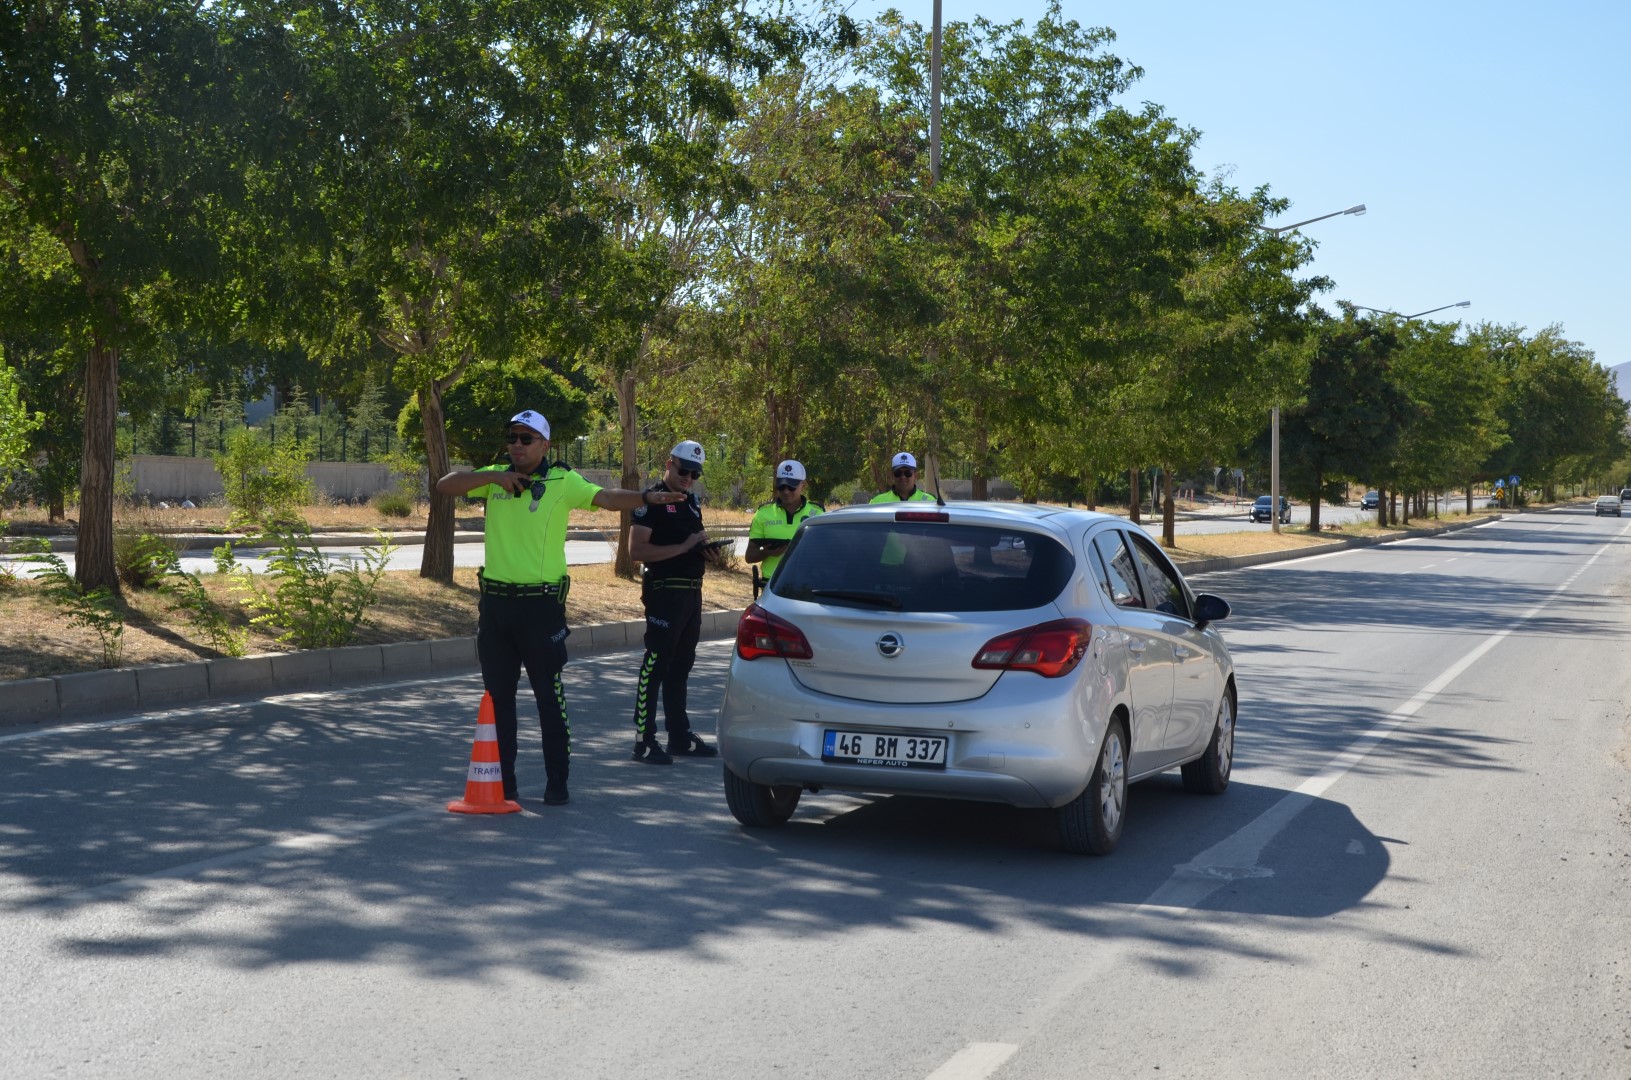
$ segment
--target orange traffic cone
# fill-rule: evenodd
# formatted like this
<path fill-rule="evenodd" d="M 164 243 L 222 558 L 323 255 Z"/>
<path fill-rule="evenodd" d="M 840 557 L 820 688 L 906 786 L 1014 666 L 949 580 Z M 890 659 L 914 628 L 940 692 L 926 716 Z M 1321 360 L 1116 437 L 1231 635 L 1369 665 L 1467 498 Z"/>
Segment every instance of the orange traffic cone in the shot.
<path fill-rule="evenodd" d="M 504 799 L 502 777 L 492 701 L 489 694 L 484 693 L 478 713 L 478 723 L 470 761 L 464 798 L 448 802 L 447 809 L 452 812 L 474 814 L 503 814 L 521 812 L 522 808 L 516 801 Z"/>

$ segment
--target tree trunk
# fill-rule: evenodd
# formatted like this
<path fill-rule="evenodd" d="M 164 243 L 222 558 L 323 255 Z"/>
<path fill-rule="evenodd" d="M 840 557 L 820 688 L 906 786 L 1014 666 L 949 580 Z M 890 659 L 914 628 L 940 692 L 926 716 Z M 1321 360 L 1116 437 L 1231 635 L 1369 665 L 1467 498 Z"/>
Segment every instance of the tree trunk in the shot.
<path fill-rule="evenodd" d="M 1400 507 L 1402 511 L 1402 518 L 1398 519 L 1401 525 L 1408 526 L 1411 519 L 1411 499 L 1409 494 L 1404 494 L 1399 497 Z"/>
<path fill-rule="evenodd" d="M 445 428 L 445 417 L 441 389 L 434 378 L 424 384 L 418 392 L 425 443 L 428 475 L 434 480 L 428 486 L 429 510 L 420 574 L 422 578 L 450 584 L 453 579 L 454 556 L 453 545 L 455 497 L 435 491 L 434 481 L 447 474 L 451 467 Z"/>
<path fill-rule="evenodd" d="M 624 372 L 617 385 L 617 399 L 622 440 L 622 460 L 621 487 L 636 491 L 643 488 L 638 459 L 636 387 L 636 374 L 631 370 Z M 632 511 L 623 511 L 620 515 L 619 534 L 613 571 L 623 578 L 634 578 L 637 573 L 634 561 L 629 553 L 629 535 L 632 524 Z"/>
<path fill-rule="evenodd" d="M 1384 527 L 1390 524 L 1389 515 L 1389 493 L 1385 487 L 1378 487 L 1377 524 Z"/>
<path fill-rule="evenodd" d="M 75 578 L 84 589 L 107 588 L 120 593 L 113 548 L 113 510 L 118 393 L 119 351 L 97 334 L 87 354 L 80 507 L 75 556 Z"/>
<path fill-rule="evenodd" d="M 975 501 L 987 501 L 989 497 L 986 459 L 989 447 L 987 430 L 984 419 L 983 406 L 978 406 L 975 412 L 975 445 L 974 466 L 971 478 L 971 499 Z"/>
<path fill-rule="evenodd" d="M 1141 500 L 1140 485 L 1141 469 L 1129 469 L 1129 521 L 1135 524 L 1140 523 L 1140 506 Z"/>
<path fill-rule="evenodd" d="M 1084 482 L 1084 507 L 1089 511 L 1096 510 L 1097 491 L 1098 487 L 1095 471 L 1090 467 L 1086 472 L 1087 478 Z"/>
<path fill-rule="evenodd" d="M 49 496 L 48 503 L 48 524 L 57 522 L 65 519 L 65 499 L 62 492 L 56 491 Z"/>
<path fill-rule="evenodd" d="M 1176 546 L 1175 533 L 1175 507 L 1173 471 L 1169 468 L 1163 468 L 1163 484 L 1164 496 L 1162 502 L 1162 544 L 1169 549 Z"/>
<path fill-rule="evenodd" d="M 1470 479 L 1466 485 L 1466 512 L 1469 516 L 1473 511 L 1473 483 Z"/>
<path fill-rule="evenodd" d="M 1309 532 L 1316 534 L 1321 531 L 1320 511 L 1322 501 L 1321 497 L 1324 487 L 1324 477 L 1323 470 L 1316 470 L 1314 477 L 1314 494 L 1310 502 Z"/>

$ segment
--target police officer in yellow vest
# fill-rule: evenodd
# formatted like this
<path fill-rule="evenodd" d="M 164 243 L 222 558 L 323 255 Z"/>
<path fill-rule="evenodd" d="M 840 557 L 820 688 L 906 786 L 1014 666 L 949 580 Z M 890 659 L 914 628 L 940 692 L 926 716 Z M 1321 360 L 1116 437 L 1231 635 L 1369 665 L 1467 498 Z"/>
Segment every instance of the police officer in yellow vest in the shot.
<path fill-rule="evenodd" d="M 785 460 L 778 465 L 775 472 L 775 499 L 757 509 L 749 525 L 749 541 L 745 557 L 749 564 L 762 564 L 763 578 L 768 581 L 773 575 L 791 539 L 805 519 L 823 512 L 821 507 L 807 499 L 807 476 L 805 467 L 797 460 Z"/>
<path fill-rule="evenodd" d="M 561 462 L 548 465 L 550 426 L 542 414 L 528 409 L 512 417 L 506 438 L 510 461 L 469 472 L 453 471 L 436 482 L 438 493 L 486 499 L 485 564 L 481 570 L 477 648 L 485 689 L 491 694 L 505 799 L 517 798 L 516 764 L 518 731 L 516 696 L 521 667 L 526 668 L 539 712 L 547 782 L 543 802 L 555 806 L 568 802 L 570 731 L 561 677 L 567 659 L 565 605 L 569 581 L 566 570 L 565 549 L 569 510 L 596 507 L 620 511 L 684 500 L 684 495 L 598 487 Z"/>
<path fill-rule="evenodd" d="M 891 462 L 893 481 L 891 489 L 880 493 L 870 500 L 870 504 L 875 504 L 905 501 L 936 501 L 935 495 L 917 488 L 918 462 L 910 452 L 899 452 L 893 458 Z"/>

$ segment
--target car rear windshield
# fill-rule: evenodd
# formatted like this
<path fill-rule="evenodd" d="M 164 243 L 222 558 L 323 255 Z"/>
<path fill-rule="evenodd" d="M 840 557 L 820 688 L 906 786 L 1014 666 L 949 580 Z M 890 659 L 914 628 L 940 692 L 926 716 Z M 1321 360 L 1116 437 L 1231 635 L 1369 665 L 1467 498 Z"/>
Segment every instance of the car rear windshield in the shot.
<path fill-rule="evenodd" d="M 869 520 L 805 529 L 778 570 L 771 589 L 777 596 L 826 604 L 914 612 L 966 612 L 1034 609 L 1057 598 L 1074 573 L 1075 559 L 1063 545 L 1044 535 L 999 526 Z"/>

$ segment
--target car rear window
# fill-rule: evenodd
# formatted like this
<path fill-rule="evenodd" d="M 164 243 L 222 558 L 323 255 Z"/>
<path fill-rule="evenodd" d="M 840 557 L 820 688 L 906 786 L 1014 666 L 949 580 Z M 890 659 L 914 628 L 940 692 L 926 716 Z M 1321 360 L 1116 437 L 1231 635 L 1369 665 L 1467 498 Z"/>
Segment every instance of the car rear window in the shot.
<path fill-rule="evenodd" d="M 770 589 L 778 596 L 827 604 L 915 612 L 965 612 L 1032 609 L 1052 602 L 1075 573 L 1075 560 L 1066 548 L 1048 536 L 1003 526 L 873 520 L 805 528 L 778 569 Z"/>

